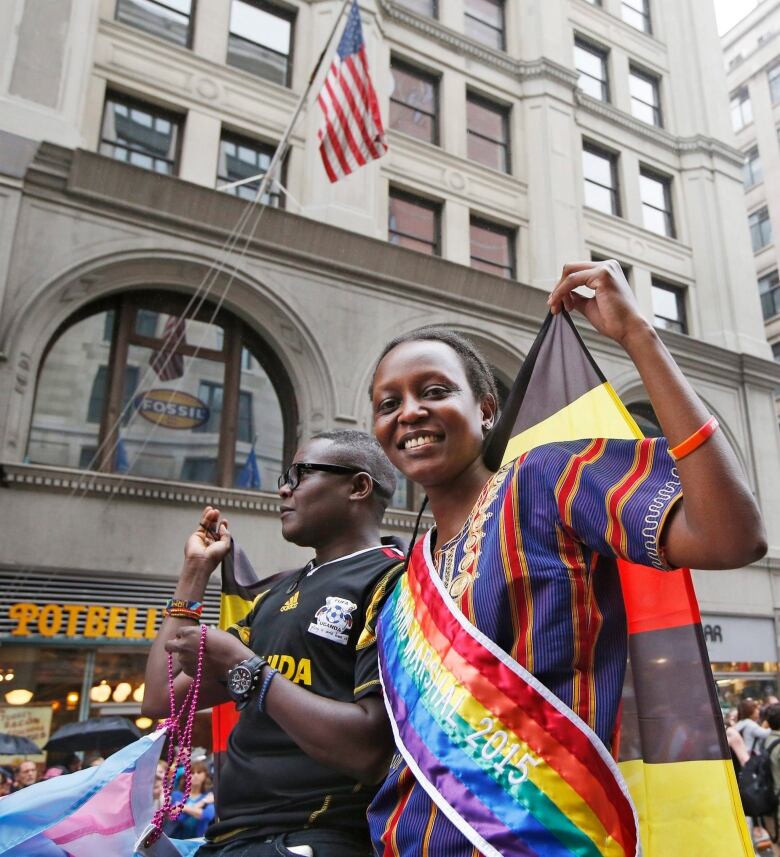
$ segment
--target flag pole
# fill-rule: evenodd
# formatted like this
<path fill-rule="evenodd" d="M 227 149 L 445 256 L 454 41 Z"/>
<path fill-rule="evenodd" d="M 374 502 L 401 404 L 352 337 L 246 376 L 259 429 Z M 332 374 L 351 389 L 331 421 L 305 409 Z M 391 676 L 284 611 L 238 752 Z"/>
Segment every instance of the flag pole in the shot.
<path fill-rule="evenodd" d="M 300 97 L 291 117 L 266 171 L 260 174 L 217 187 L 217 191 L 224 191 L 250 183 L 258 179 L 262 179 L 255 196 L 255 200 L 261 199 L 276 169 L 289 148 L 289 138 L 303 108 L 325 57 L 331 53 L 331 48 L 345 11 L 354 0 L 344 0 L 331 32 L 308 80 L 306 88 Z"/>

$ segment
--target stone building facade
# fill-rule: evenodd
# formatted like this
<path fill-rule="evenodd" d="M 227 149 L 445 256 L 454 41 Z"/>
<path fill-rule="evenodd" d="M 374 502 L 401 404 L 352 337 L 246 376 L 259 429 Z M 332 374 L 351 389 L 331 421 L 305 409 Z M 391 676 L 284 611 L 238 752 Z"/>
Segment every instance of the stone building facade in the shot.
<path fill-rule="evenodd" d="M 767 345 L 755 282 L 742 187 L 742 157 L 731 132 L 726 84 L 709 0 L 602 0 L 366 0 L 361 6 L 368 56 L 388 132 L 389 154 L 335 185 L 328 183 L 317 153 L 318 114 L 311 99 L 293 131 L 291 152 L 265 209 L 215 187 L 265 169 L 342 3 L 338 0 L 12 0 L 13 26 L 0 32 L 0 507 L 9 527 L 0 569 L 0 671 L 6 688 L 33 692 L 26 705 L 46 724 L 108 711 L 137 715 L 144 652 L 178 568 L 182 541 L 205 503 L 218 504 L 230 518 L 231 528 L 264 573 L 299 562 L 305 554 L 279 539 L 275 477 L 301 437 L 331 427 L 370 429 L 367 381 L 382 342 L 427 321 L 449 324 L 481 344 L 503 386 L 509 386 L 544 317 L 546 296 L 566 260 L 611 257 L 621 261 L 640 302 L 732 442 L 768 521 L 771 554 L 751 568 L 695 577 L 723 701 L 744 692 L 763 693 L 776 685 L 780 549 L 780 445 L 772 395 L 780 376 Z M 583 328 L 584 338 L 619 394 L 649 431 L 654 421 L 636 372 L 619 349 Z M 413 486 L 400 485 L 386 529 L 409 537 L 418 495 Z M 165 336 L 180 342 L 176 354 L 165 353 Z"/>
<path fill-rule="evenodd" d="M 763 0 L 746 17 L 723 36 L 722 41 L 729 88 L 732 122 L 738 145 L 744 156 L 743 180 L 752 247 L 766 332 L 775 360 L 780 362 L 780 255 L 777 237 L 780 233 L 780 3 L 775 0 Z"/>

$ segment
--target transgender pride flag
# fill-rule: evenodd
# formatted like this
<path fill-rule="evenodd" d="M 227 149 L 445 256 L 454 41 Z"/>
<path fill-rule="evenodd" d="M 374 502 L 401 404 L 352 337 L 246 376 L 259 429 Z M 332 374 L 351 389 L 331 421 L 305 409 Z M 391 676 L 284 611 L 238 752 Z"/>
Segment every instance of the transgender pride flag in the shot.
<path fill-rule="evenodd" d="M 161 731 L 144 737 L 114 754 L 99 766 L 46 780 L 0 799 L 0 856 L 13 857 L 133 857 L 136 843 L 153 817 L 152 785 L 165 734 Z M 200 843 L 194 840 L 174 843 L 165 837 L 144 853 L 152 857 L 193 854 Z"/>

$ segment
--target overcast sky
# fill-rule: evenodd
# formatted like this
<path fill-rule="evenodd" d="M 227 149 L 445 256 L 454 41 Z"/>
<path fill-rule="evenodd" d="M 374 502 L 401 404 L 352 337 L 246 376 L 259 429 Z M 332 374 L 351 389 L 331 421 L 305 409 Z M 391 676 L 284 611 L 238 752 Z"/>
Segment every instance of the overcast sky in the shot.
<path fill-rule="evenodd" d="M 718 25 L 718 30 L 721 35 L 729 30 L 754 8 L 758 5 L 759 0 L 713 0 L 715 8 Z"/>

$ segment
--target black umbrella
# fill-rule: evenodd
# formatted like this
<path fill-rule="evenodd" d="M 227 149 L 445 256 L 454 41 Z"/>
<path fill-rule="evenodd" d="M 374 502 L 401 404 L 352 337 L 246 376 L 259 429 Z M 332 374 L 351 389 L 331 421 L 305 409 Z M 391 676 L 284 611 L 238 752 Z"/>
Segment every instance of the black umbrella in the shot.
<path fill-rule="evenodd" d="M 0 755 L 33 755 L 41 753 L 41 749 L 30 740 L 24 737 L 5 733 L 0 733 Z"/>
<path fill-rule="evenodd" d="M 56 751 L 69 752 L 81 750 L 100 750 L 121 748 L 141 737 L 141 732 L 133 723 L 121 716 L 106 716 L 67 724 L 56 731 L 43 748 L 48 751 Z"/>

